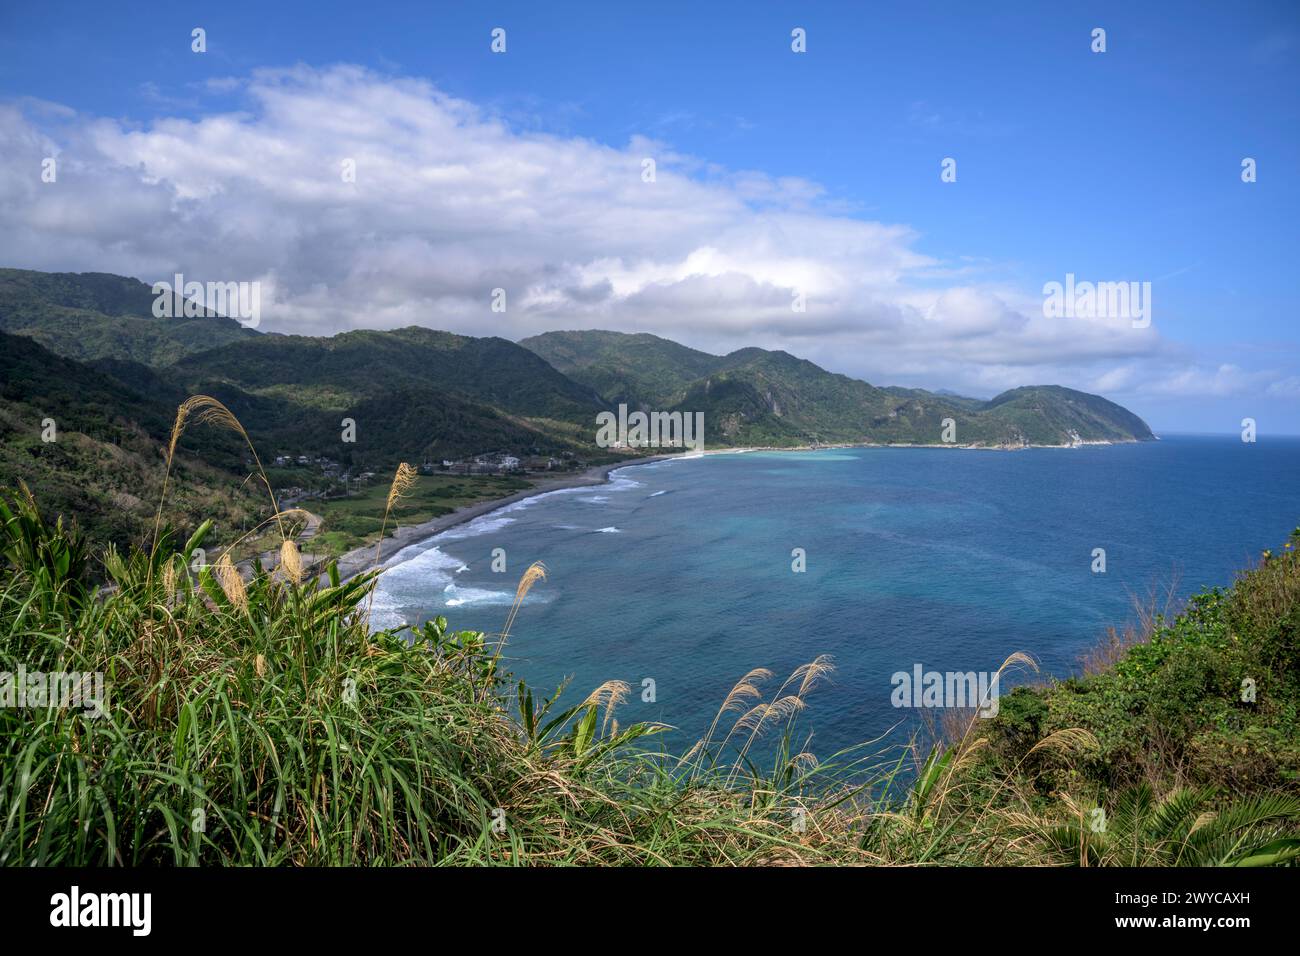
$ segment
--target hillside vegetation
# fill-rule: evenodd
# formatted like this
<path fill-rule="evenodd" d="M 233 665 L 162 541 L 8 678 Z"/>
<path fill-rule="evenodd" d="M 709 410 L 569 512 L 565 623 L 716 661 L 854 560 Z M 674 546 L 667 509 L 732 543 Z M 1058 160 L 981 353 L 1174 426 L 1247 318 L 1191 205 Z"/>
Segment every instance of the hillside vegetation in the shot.
<path fill-rule="evenodd" d="M 221 316 L 177 320 L 153 318 L 151 289 L 136 280 L 100 274 L 53 274 L 3 269 L 0 273 L 0 330 L 31 337 L 63 356 L 86 362 L 136 388 L 170 401 L 178 394 L 205 393 L 222 398 L 269 453 L 322 455 L 370 468 L 393 468 L 399 460 L 453 458 L 486 451 L 609 457 L 595 445 L 596 413 L 625 403 L 637 410 L 703 412 L 707 444 L 715 446 L 857 443 L 940 444 L 946 418 L 954 422 L 953 444 L 1003 447 L 1149 439 L 1154 436 L 1140 418 L 1104 398 L 1055 386 L 1024 387 L 985 401 L 915 389 L 881 388 L 824 369 L 784 352 L 747 347 L 719 357 L 650 335 L 594 331 L 544 333 L 517 344 L 495 337 L 477 338 L 416 327 L 315 337 L 257 333 Z M 343 417 L 357 421 L 357 443 L 341 442 Z"/>
<path fill-rule="evenodd" d="M 399 387 L 438 389 L 513 415 L 589 423 L 603 406 L 592 390 L 574 383 L 531 352 L 501 338 L 475 338 L 414 327 L 385 332 L 359 331 L 342 333 L 329 338 L 269 335 L 231 344 L 180 360 L 172 371 L 184 381 L 219 380 L 235 384 L 249 393 L 288 397 L 297 402 L 343 411 L 366 399 L 387 395 Z"/>
<path fill-rule="evenodd" d="M 1009 447 L 1070 444 L 1074 441 L 1134 441 L 1154 438 L 1142 419 L 1104 398 L 1057 386 L 1022 387 L 986 401 L 915 389 L 881 388 L 831 372 L 784 352 L 747 348 L 717 357 L 651 335 L 593 331 L 548 332 L 521 342 L 567 375 L 599 392 L 610 405 L 624 402 L 634 409 L 704 411 L 709 444 L 786 446 L 813 443 L 941 443 L 944 419 L 953 419 L 955 444 Z"/>
<path fill-rule="evenodd" d="M 38 492 L 44 508 L 75 521 L 99 543 L 122 547 L 139 542 L 152 525 L 162 489 L 162 462 L 178 400 L 152 399 L 126 386 L 120 380 L 50 352 L 28 338 L 0 333 L 0 484 L 16 487 L 20 481 Z M 243 528 L 270 514 L 269 501 L 233 478 L 248 452 L 224 434 L 205 434 L 202 442 L 182 436 L 176 470 L 180 483 L 168 501 L 168 517 L 191 531 L 206 519 L 215 522 L 213 537 L 228 541 Z"/>
<path fill-rule="evenodd" d="M 84 361 L 105 358 L 128 360 L 148 365 L 167 365 L 185 355 L 230 342 L 257 337 L 258 333 L 233 319 L 206 312 L 202 318 L 154 318 L 152 287 L 134 279 L 103 273 L 45 273 L 26 270 L 0 269 L 0 331 L 29 336 L 58 354 Z"/>
<path fill-rule="evenodd" d="M 740 677 L 705 738 L 691 746 L 655 724 L 619 725 L 616 708 L 630 690 L 622 681 L 543 696 L 505 672 L 501 660 L 525 594 L 547 584 L 544 567 L 529 567 L 498 635 L 453 630 L 442 617 L 415 628 L 369 633 L 368 602 L 376 571 L 351 580 L 305 578 L 292 541 L 284 543 L 277 570 L 240 578 L 225 555 L 198 569 L 187 558 L 211 531 L 203 524 L 185 541 L 164 525 L 143 548 L 95 545 L 20 490 L 0 502 L 0 671 L 102 673 L 107 694 L 67 705 L 46 699 L 0 710 L 0 864 L 15 865 L 688 864 L 692 865 L 843 864 L 1273 865 L 1300 859 L 1300 792 L 1296 789 L 1297 637 L 1300 620 L 1300 533 L 1229 588 L 1198 595 L 1187 613 L 1111 641 L 1086 677 L 1009 694 L 992 721 L 954 712 L 939 743 L 879 741 L 831 756 L 805 750 L 802 705 L 834 668 L 820 656 L 782 680 L 759 666 Z M 176 425 L 182 432 L 201 417 L 238 435 L 239 424 L 210 399 L 195 399 Z M 413 473 L 402 468 L 389 491 L 385 522 L 410 491 Z M 97 563 L 115 586 L 101 591 L 92 584 Z"/>
<path fill-rule="evenodd" d="M 250 435 L 268 455 L 325 456 L 355 471 L 391 469 L 401 460 L 435 461 L 491 452 L 521 455 L 581 455 L 595 463 L 613 458 L 594 445 L 595 415 L 603 406 L 591 389 L 568 379 L 530 351 L 500 338 L 475 338 L 413 327 L 389 332 L 357 331 L 326 338 L 262 334 L 214 313 L 191 319 L 155 319 L 152 288 L 134 279 L 95 273 L 48 273 L 0 269 L 0 333 L 19 335 L 117 382 L 122 389 L 158 403 L 152 413 L 163 418 L 186 394 L 205 393 L 217 396 L 238 415 Z M 0 482 L 29 478 L 40 491 L 44 477 L 3 471 Z M 142 408 L 135 399 L 118 412 L 123 420 Z M 354 421 L 353 441 L 344 441 L 344 418 Z M 47 375 L 64 374 L 70 367 L 65 361 Z"/>

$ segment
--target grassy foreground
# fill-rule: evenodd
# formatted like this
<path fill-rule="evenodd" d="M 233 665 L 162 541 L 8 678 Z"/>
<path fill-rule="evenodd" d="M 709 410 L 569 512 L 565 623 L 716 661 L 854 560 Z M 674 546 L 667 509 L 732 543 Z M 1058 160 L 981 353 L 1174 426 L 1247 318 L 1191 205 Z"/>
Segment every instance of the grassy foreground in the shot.
<path fill-rule="evenodd" d="M 1198 596 L 1184 615 L 1120 637 L 1084 678 L 1007 694 L 992 721 L 954 713 L 934 746 L 870 744 L 820 761 L 798 745 L 803 704 L 832 666 L 820 657 L 778 682 L 761 668 L 745 675 L 723 702 L 711 733 L 692 747 L 653 748 L 659 725 L 617 723 L 627 685 L 614 680 L 564 703 L 558 692 L 545 700 L 501 669 L 501 653 L 525 593 L 544 584 L 544 568 L 528 569 L 501 635 L 452 631 L 441 617 L 417 630 L 369 634 L 366 606 L 375 573 L 351 580 L 304 578 L 291 540 L 276 571 L 241 579 L 226 557 L 196 570 L 186 560 L 209 531 L 205 523 L 184 542 L 163 525 L 148 547 L 94 552 L 72 525 L 47 518 L 23 488 L 0 498 L 0 672 L 103 674 L 107 700 L 74 702 L 32 697 L 0 707 L 0 863 L 7 865 L 483 865 L 632 864 L 717 865 L 829 864 L 1270 865 L 1300 859 L 1297 717 L 1300 680 L 1300 560 L 1290 545 L 1226 589 Z M 415 476 L 399 470 L 388 504 L 399 503 Z M 97 590 L 98 564 L 113 584 Z"/>

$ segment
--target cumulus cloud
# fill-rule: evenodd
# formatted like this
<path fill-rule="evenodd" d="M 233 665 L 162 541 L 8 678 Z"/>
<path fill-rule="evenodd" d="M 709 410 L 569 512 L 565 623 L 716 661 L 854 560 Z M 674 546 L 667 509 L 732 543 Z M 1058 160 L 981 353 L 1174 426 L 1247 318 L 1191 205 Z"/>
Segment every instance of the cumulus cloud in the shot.
<path fill-rule="evenodd" d="M 1214 395 L 1250 377 L 1239 370 L 1188 368 L 1155 327 L 1135 330 L 1129 320 L 1046 318 L 1040 291 L 981 283 L 980 249 L 949 263 L 918 252 L 919 235 L 907 225 L 857 219 L 815 182 L 721 168 L 641 136 L 622 146 L 513 128 L 499 118 L 420 79 L 384 76 L 351 65 L 320 69 L 299 66 L 216 83 L 210 90 L 241 97 L 241 108 L 185 118 L 162 116 L 143 124 L 76 115 L 52 104 L 13 103 L 1 106 L 0 263 L 37 269 L 118 272 L 152 282 L 182 271 L 188 280 L 262 281 L 262 329 L 310 334 L 417 324 L 477 335 L 520 337 L 549 329 L 594 328 L 650 331 L 719 353 L 750 344 L 787 349 L 833 369 L 878 381 L 957 386 L 978 392 L 1037 382 L 1176 390 L 1201 386 Z M 58 183 L 39 181 L 44 156 L 58 158 Z M 507 311 L 491 311 L 493 289 L 505 289 Z M 1274 376 L 1279 393 L 1295 394 L 1294 380 Z M 655 160 L 654 182 L 643 177 L 645 159 Z M 355 183 L 342 175 L 347 161 L 355 163 Z"/>

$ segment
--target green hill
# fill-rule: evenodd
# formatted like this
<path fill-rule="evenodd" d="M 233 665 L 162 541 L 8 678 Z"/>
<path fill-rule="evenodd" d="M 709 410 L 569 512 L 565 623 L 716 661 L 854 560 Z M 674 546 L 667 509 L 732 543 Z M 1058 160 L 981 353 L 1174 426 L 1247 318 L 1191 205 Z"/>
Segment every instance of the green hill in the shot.
<path fill-rule="evenodd" d="M 1151 439 L 1151 432 L 1137 416 L 1102 398 L 1051 385 L 1016 389 L 988 401 L 916 389 L 880 388 L 782 352 L 747 347 L 719 357 L 651 335 L 598 331 L 550 332 L 516 344 L 497 337 L 476 338 L 414 326 L 390 331 L 355 330 L 330 337 L 260 334 L 226 318 L 158 319 L 152 315 L 153 291 L 138 280 L 109 275 L 0 270 L 0 329 L 28 337 L 67 358 L 75 359 L 171 408 L 187 394 L 210 393 L 229 405 L 267 455 L 322 455 L 373 470 L 391 468 L 397 461 L 454 458 L 483 451 L 602 456 L 595 444 L 596 413 L 623 403 L 646 410 L 703 412 L 708 444 L 789 446 L 842 443 L 940 444 L 947 418 L 955 424 L 955 444 L 1005 447 Z M 357 422 L 357 442 L 341 442 L 343 418 Z"/>
<path fill-rule="evenodd" d="M 257 337 L 258 333 L 229 318 L 208 314 L 200 318 L 156 318 L 153 314 L 154 296 L 150 286 L 135 279 L 100 273 L 45 273 L 26 270 L 0 269 L 0 331 L 31 337 L 58 354 L 85 361 L 103 358 L 130 360 L 149 365 L 166 365 L 185 355 L 230 342 Z"/>
<path fill-rule="evenodd" d="M 391 469 L 397 462 L 454 459 L 489 451 L 547 455 L 597 451 L 592 444 L 595 415 L 602 406 L 593 391 L 568 379 L 534 354 L 504 339 L 467 337 L 415 327 L 391 331 L 353 331 L 328 338 L 265 335 L 186 357 L 165 371 L 188 392 L 210 394 L 226 403 L 270 454 L 321 455 L 374 470 Z M 343 443 L 341 424 L 345 417 L 356 422 L 356 442 Z"/>
<path fill-rule="evenodd" d="M 261 335 L 180 359 L 172 368 L 172 376 L 183 381 L 222 380 L 255 394 L 285 396 L 296 404 L 341 410 L 400 388 L 437 389 L 517 416 L 589 423 L 603 406 L 593 390 L 570 380 L 528 350 L 501 338 L 476 338 L 415 327 L 389 331 L 352 331 L 329 337 Z"/>
<path fill-rule="evenodd" d="M 660 408 L 670 405 L 695 381 L 716 371 L 721 360 L 717 357 L 646 333 L 633 334 L 599 331 L 568 332 L 558 331 L 524 339 L 519 344 L 535 352 L 562 373 L 589 386 L 608 402 Z"/>
<path fill-rule="evenodd" d="M 50 513 L 74 516 L 97 540 L 122 546 L 141 539 L 152 527 L 162 486 L 164 452 L 180 397 L 147 397 L 110 375 L 54 354 L 28 338 L 0 333 L 0 487 L 16 487 L 20 480 L 30 487 Z M 195 528 L 203 519 L 213 518 L 218 536 L 228 541 L 253 516 L 269 511 L 269 501 L 242 485 L 238 470 L 246 453 L 231 434 L 205 429 L 181 441 L 166 518 L 183 527 Z"/>
<path fill-rule="evenodd" d="M 105 359 L 90 365 L 56 355 L 28 337 L 0 334 L 0 489 L 28 485 L 48 514 L 74 517 L 94 539 L 122 547 L 151 535 L 157 502 L 161 498 L 164 455 L 178 406 L 192 391 L 160 372 L 129 362 Z M 399 461 L 457 459 L 486 450 L 505 449 L 550 454 L 585 450 L 583 445 L 544 433 L 492 409 L 426 387 L 400 386 L 361 399 L 346 411 L 357 423 L 357 442 L 341 442 L 340 413 L 295 403 L 280 395 L 254 395 L 224 382 L 198 382 L 192 392 L 216 396 L 240 419 L 266 467 L 279 455 L 327 456 L 355 474 L 370 469 L 389 476 Z M 246 445 L 236 434 L 216 428 L 189 428 L 179 441 L 164 517 L 186 531 L 208 517 L 215 521 L 214 541 L 225 544 L 271 512 L 261 483 L 245 479 L 255 470 Z M 322 483 L 318 467 L 306 470 L 269 472 L 275 487 Z M 45 422 L 53 420 L 54 441 L 44 441 Z"/>
<path fill-rule="evenodd" d="M 1123 407 L 1101 397 L 1058 386 L 1035 386 L 1018 388 L 1002 393 L 984 405 L 983 410 L 1018 427 L 1029 441 L 1037 443 L 1045 436 L 1074 432 L 1084 440 L 1148 440 L 1154 437 L 1143 420 Z"/>
<path fill-rule="evenodd" d="M 567 375 L 599 392 L 610 406 L 623 402 L 647 410 L 704 412 L 709 444 L 789 446 L 812 443 L 855 443 L 940 444 L 945 418 L 954 420 L 956 444 L 988 446 L 1061 445 L 1081 441 L 1128 441 L 1153 439 L 1150 429 L 1136 415 L 1105 399 L 1057 386 L 1019 388 L 987 401 L 916 389 L 882 388 L 826 370 L 782 351 L 747 348 L 717 357 L 650 335 L 595 331 L 544 333 L 521 342 Z"/>
<path fill-rule="evenodd" d="M 362 470 L 391 470 L 398 462 L 451 458 L 492 451 L 526 454 L 593 453 L 594 417 L 602 406 L 593 390 L 566 378 L 530 351 L 504 339 L 467 337 L 415 327 L 388 332 L 356 331 L 325 338 L 262 334 L 216 314 L 194 319 L 155 319 L 151 287 L 135 279 L 97 273 L 48 273 L 0 269 L 0 329 L 39 343 L 57 355 L 83 363 L 79 376 L 95 370 L 119 383 L 128 383 L 134 398 L 155 403 L 123 403 L 118 418 L 144 424 L 135 416 L 145 411 L 169 422 L 177 404 L 190 394 L 211 394 L 232 408 L 267 459 L 280 455 L 323 455 Z M 343 443 L 341 421 L 346 417 L 357 421 L 356 443 Z M 240 465 L 237 454 L 227 465 Z"/>

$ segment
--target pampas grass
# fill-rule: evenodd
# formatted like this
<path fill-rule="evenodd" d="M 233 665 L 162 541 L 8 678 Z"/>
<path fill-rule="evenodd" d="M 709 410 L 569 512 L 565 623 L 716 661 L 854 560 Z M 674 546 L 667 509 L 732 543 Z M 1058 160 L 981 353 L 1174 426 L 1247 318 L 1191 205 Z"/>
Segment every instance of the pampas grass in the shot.
<path fill-rule="evenodd" d="M 375 548 L 374 565 L 378 566 L 381 560 L 382 546 L 389 517 L 394 505 L 409 495 L 418 478 L 418 471 L 408 463 L 401 462 L 396 470 L 387 496 L 379 533 Z M 365 615 L 368 622 L 371 612 L 374 594 L 372 589 L 368 598 Z"/>
<path fill-rule="evenodd" d="M 166 498 L 176 450 L 180 439 L 191 424 L 207 424 L 236 433 L 243 439 L 254 459 L 257 474 L 265 487 L 270 498 L 272 514 L 278 517 L 278 507 L 271 486 L 256 450 L 245 429 L 232 412 L 220 401 L 208 395 L 195 395 L 187 398 L 178 407 L 166 451 L 163 484 L 155 520 L 153 543 L 156 548 L 162 511 Z"/>
<path fill-rule="evenodd" d="M 625 701 L 630 691 L 630 687 L 627 682 L 620 680 L 610 680 L 601 684 L 590 693 L 580 706 L 584 708 L 590 707 L 603 708 L 605 712 L 605 717 L 602 726 L 602 732 L 607 731 L 615 710 L 618 705 Z"/>
<path fill-rule="evenodd" d="M 286 581 L 294 585 L 301 584 L 304 576 L 304 572 L 301 555 L 294 541 L 287 538 L 282 544 L 280 550 L 280 569 Z"/>
<path fill-rule="evenodd" d="M 418 474 L 417 470 L 406 462 L 399 464 L 392 480 L 386 500 L 374 561 L 376 565 L 380 562 L 382 541 L 386 532 L 387 523 L 393 507 L 396 503 L 409 496 L 410 492 L 417 480 Z"/>
<path fill-rule="evenodd" d="M 546 580 L 546 567 L 540 562 L 535 562 L 528 567 L 518 583 L 515 596 L 505 625 L 501 634 L 500 644 L 502 648 L 508 638 L 509 633 L 522 602 L 535 583 Z"/>
<path fill-rule="evenodd" d="M 761 700 L 762 692 L 757 685 L 772 678 L 773 672 L 765 668 L 755 668 L 741 678 L 726 696 L 704 737 L 693 746 L 684 759 L 688 760 L 698 753 L 706 752 L 723 715 L 729 712 L 746 710 L 746 700 Z"/>
<path fill-rule="evenodd" d="M 163 481 L 156 510 L 150 554 L 157 550 L 163 510 L 166 501 L 178 442 L 191 424 L 208 424 L 238 434 L 245 442 L 254 460 L 257 474 L 265 488 L 270 499 L 272 518 L 276 523 L 283 541 L 284 533 L 281 517 L 274 493 L 256 450 L 245 429 L 232 412 L 220 401 L 208 395 L 194 395 L 187 398 L 178 406 L 166 450 Z M 153 565 L 151 561 L 145 583 L 146 589 L 153 590 Z M 171 587 L 165 587 L 165 593 L 171 595 Z"/>
<path fill-rule="evenodd" d="M 248 595 L 242 576 L 234 565 L 228 551 L 221 555 L 214 567 L 214 573 L 222 591 L 232 606 L 241 611 L 248 611 Z"/>

